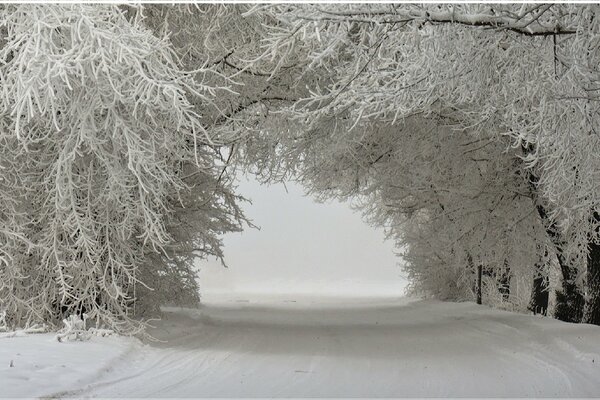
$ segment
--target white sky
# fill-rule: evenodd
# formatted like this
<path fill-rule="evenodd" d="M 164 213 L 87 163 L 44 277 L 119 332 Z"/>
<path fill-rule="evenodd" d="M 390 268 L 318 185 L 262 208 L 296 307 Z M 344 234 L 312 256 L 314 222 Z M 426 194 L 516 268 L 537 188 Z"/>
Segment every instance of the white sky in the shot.
<path fill-rule="evenodd" d="M 305 196 L 302 187 L 293 183 L 286 183 L 288 193 L 282 184 L 265 187 L 250 177 L 241 180 L 237 191 L 253 202 L 243 207 L 247 215 L 260 230 L 247 228 L 244 232 L 229 234 L 224 237 L 226 268 L 214 260 L 202 261 L 200 276 L 201 293 L 207 295 L 220 293 L 271 294 L 350 295 L 403 296 L 406 281 L 399 263 L 401 259 L 395 256 L 393 242 L 385 239 L 383 229 L 376 229 L 363 222 L 360 214 L 350 209 L 348 205 L 337 202 L 322 204 L 314 202 L 312 198 Z"/>

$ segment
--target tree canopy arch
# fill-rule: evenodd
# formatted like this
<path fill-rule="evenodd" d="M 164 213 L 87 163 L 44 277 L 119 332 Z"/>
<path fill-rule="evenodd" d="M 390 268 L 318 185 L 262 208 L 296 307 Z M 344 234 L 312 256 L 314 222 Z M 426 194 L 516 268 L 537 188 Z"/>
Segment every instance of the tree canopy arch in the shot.
<path fill-rule="evenodd" d="M 147 298 L 150 310 L 173 290 L 195 297 L 193 262 L 195 256 L 221 255 L 220 234 L 241 229 L 246 221 L 230 179 L 233 168 L 248 168 L 265 180 L 298 179 L 316 196 L 354 199 L 373 223 L 387 226 L 400 245 L 408 245 L 414 280 L 426 291 L 437 296 L 441 286 L 469 280 L 470 269 L 482 264 L 491 278 L 501 282 L 508 272 L 546 281 L 556 266 L 562 275 L 556 316 L 564 320 L 600 323 L 599 150 L 598 108 L 600 37 L 596 6 L 572 4 L 358 5 L 278 5 L 121 6 L 77 5 L 5 5 L 0 14 L 4 37 L 0 48 L 1 114 L 0 200 L 6 205 L 0 212 L 0 305 L 13 325 L 43 321 L 57 324 L 64 313 L 88 312 L 99 323 L 132 333 L 139 326 L 132 313 Z M 430 240 L 437 242 L 440 252 L 429 256 Z"/>

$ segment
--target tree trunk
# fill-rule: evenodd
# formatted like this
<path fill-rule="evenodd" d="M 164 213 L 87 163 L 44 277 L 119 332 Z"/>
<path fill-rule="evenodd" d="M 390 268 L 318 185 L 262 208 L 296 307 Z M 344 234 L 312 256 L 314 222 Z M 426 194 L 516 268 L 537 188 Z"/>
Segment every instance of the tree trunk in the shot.
<path fill-rule="evenodd" d="M 539 263 L 535 265 L 535 272 L 530 303 L 528 309 L 532 311 L 535 314 L 547 315 L 548 304 L 549 300 L 548 280 L 544 264 Z"/>
<path fill-rule="evenodd" d="M 598 325 L 600 325 L 600 244 L 595 243 L 592 241 L 588 246 L 589 251 L 587 261 L 587 275 L 586 279 L 587 285 L 587 300 L 584 313 L 583 322 Z M 593 218 L 595 223 L 600 223 L 600 216 L 598 213 L 594 212 Z"/>
<path fill-rule="evenodd" d="M 548 219 L 546 211 L 544 207 L 538 204 L 536 208 L 540 217 L 546 224 L 546 231 L 548 235 L 555 247 L 557 259 L 561 270 L 562 276 L 561 289 L 556 291 L 556 304 L 554 312 L 554 317 L 562 321 L 578 323 L 582 320 L 585 301 L 582 291 L 575 282 L 577 271 L 576 267 L 571 267 L 568 263 L 563 252 L 564 243 L 562 241 L 561 236 L 557 227 L 554 223 L 547 224 Z"/>
<path fill-rule="evenodd" d="M 589 251 L 587 269 L 587 301 L 585 307 L 583 322 L 598 325 L 600 325 L 600 244 L 590 244 Z"/>
<path fill-rule="evenodd" d="M 578 286 L 575 282 L 576 274 L 576 269 L 569 267 L 564 259 L 562 252 L 558 254 L 558 259 L 562 274 L 562 288 L 556 291 L 556 303 L 554 315 L 556 319 L 568 322 L 578 323 L 582 320 L 585 302 L 583 294 Z"/>
<path fill-rule="evenodd" d="M 551 221 L 548 217 L 548 213 L 544 205 L 539 198 L 538 193 L 538 187 L 539 177 L 535 174 L 533 170 L 527 170 L 527 177 L 535 207 L 548 236 L 555 248 L 556 254 L 562 274 L 562 288 L 556 291 L 556 305 L 554 315 L 557 319 L 568 322 L 580 322 L 583 316 L 584 302 L 584 296 L 574 281 L 576 276 L 576 269 L 569 266 L 562 251 L 564 244 L 559 229 L 554 221 Z M 534 145 L 523 143 L 522 148 L 524 155 L 531 154 L 534 150 Z"/>
<path fill-rule="evenodd" d="M 497 280 L 497 284 L 498 290 L 502 296 L 502 301 L 508 301 L 510 296 L 510 289 L 511 271 L 507 260 L 504 261 L 504 267 L 501 271 Z"/>
<path fill-rule="evenodd" d="M 482 275 L 483 269 L 482 265 L 478 265 L 477 268 L 477 278 L 476 299 L 476 303 L 478 304 L 482 304 Z"/>

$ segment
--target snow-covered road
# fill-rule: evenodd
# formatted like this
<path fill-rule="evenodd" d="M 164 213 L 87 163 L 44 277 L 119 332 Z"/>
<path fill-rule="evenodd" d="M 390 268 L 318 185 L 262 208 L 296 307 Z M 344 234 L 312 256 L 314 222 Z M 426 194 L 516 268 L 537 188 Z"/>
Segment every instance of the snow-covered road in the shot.
<path fill-rule="evenodd" d="M 347 302 L 343 304 L 287 300 L 276 305 L 241 301 L 203 307 L 199 310 L 169 310 L 151 333 L 157 338 L 169 342 L 144 344 L 131 339 L 96 338 L 90 343 L 76 343 L 79 354 L 105 343 L 112 361 L 104 359 L 95 366 L 90 356 L 88 368 L 95 371 L 83 377 L 76 375 L 67 387 L 64 374 L 55 394 L 44 389 L 46 395 L 65 397 L 419 397 L 451 396 L 538 397 L 600 396 L 600 327 L 562 323 L 551 319 L 508 313 L 469 303 L 458 304 L 397 299 Z M 0 385 L 11 385 L 11 376 L 18 371 L 18 365 L 13 368 L 0 367 Z M 34 373 L 27 381 L 31 391 L 13 391 L 12 395 L 41 395 L 35 388 L 37 378 Z M 4 357 L 10 342 L 29 338 L 13 338 L 0 340 L 0 356 Z M 72 344 L 51 344 L 57 352 Z"/>

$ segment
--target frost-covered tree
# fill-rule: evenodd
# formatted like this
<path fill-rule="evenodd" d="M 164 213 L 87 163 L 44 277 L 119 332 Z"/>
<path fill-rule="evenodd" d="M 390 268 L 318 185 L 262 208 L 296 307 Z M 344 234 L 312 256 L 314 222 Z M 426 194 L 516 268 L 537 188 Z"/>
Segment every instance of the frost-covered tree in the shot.
<path fill-rule="evenodd" d="M 557 317 L 577 321 L 582 313 L 583 287 L 587 300 L 586 321 L 598 323 L 600 296 L 597 270 L 598 214 L 598 179 L 597 152 L 600 139 L 596 133 L 598 117 L 595 95 L 598 84 L 598 32 L 597 5 L 548 5 L 507 4 L 497 5 L 413 5 L 407 4 L 293 5 L 257 6 L 253 12 L 266 14 L 274 21 L 264 43 L 265 52 L 260 59 L 277 59 L 279 65 L 293 65 L 299 87 L 307 87 L 306 91 L 293 106 L 283 110 L 281 119 L 304 125 L 303 133 L 293 139 L 297 146 L 319 135 L 329 135 L 342 145 L 350 130 L 363 129 L 367 122 L 398 124 L 414 116 L 429 119 L 442 117 L 453 120 L 456 127 L 472 137 L 493 138 L 501 144 L 498 158 L 511 147 L 522 177 L 528 182 L 537 213 L 559 262 L 563 278 Z M 291 155 L 288 150 L 280 150 L 278 157 Z"/>
<path fill-rule="evenodd" d="M 218 234 L 239 229 L 243 219 L 215 151 L 222 142 L 207 127 L 197 105 L 201 103 L 205 110 L 217 106 L 214 99 L 219 95 L 224 77 L 208 65 L 189 71 L 183 68 L 166 35 L 156 35 L 142 23 L 142 19 L 114 6 L 82 5 L 25 5 L 3 7 L 0 16 L 5 35 L 0 50 L 2 92 L 0 98 L 1 128 L 0 198 L 6 206 L 0 210 L 0 308 L 7 311 L 9 324 L 20 325 L 38 321 L 57 323 L 64 314 L 87 312 L 88 320 L 130 333 L 139 325 L 132 317 L 138 306 L 155 307 L 160 298 L 197 297 L 192 254 L 222 256 Z"/>
<path fill-rule="evenodd" d="M 264 180 L 297 178 L 317 196 L 353 200 L 374 223 L 385 225 L 401 247 L 408 245 L 406 256 L 416 285 L 442 298 L 466 297 L 472 287 L 473 269 L 480 265 L 503 301 L 511 279 L 535 279 L 534 292 L 543 293 L 551 265 L 558 264 L 562 277 L 556 316 L 571 321 L 581 320 L 586 295 L 585 321 L 600 323 L 600 249 L 598 233 L 598 115 L 595 94 L 598 89 L 598 25 L 595 5 L 459 5 L 363 4 L 299 5 L 284 4 L 272 6 L 219 5 L 175 6 L 8 5 L 1 9 L 0 183 L 0 268 L 0 308 L 6 310 L 9 325 L 60 321 L 62 314 L 88 312 L 89 320 L 132 332 L 134 312 L 153 309 L 165 299 L 195 300 L 197 293 L 192 261 L 198 256 L 222 256 L 218 234 L 240 228 L 242 217 L 230 185 L 231 168 L 238 165 L 254 169 Z"/>
<path fill-rule="evenodd" d="M 504 152 L 506 146 L 492 138 L 474 137 L 454 128 L 446 121 L 413 117 L 395 125 L 371 123 L 350 128 L 352 121 L 330 120 L 305 136 L 304 127 L 297 123 L 287 126 L 285 132 L 273 135 L 284 153 L 275 157 L 275 166 L 264 171 L 264 177 L 284 176 L 295 168 L 294 177 L 319 198 L 336 198 L 350 201 L 364 212 L 369 222 L 387 227 L 400 248 L 409 248 L 404 257 L 409 263 L 409 271 L 421 271 L 411 275 L 414 286 L 426 287 L 427 292 L 437 294 L 446 293 L 438 297 L 460 299 L 471 298 L 475 267 L 482 264 L 500 296 L 499 301 L 507 301 L 510 278 L 532 280 L 534 273 L 530 267 L 540 261 L 547 244 L 529 192 L 528 182 L 516 172 L 520 170 L 514 154 Z M 462 289 L 457 292 L 451 288 L 461 282 Z M 459 282 L 447 279 L 461 277 Z M 347 131 L 340 134 L 345 123 Z M 338 126 L 338 134 L 331 134 Z"/>

